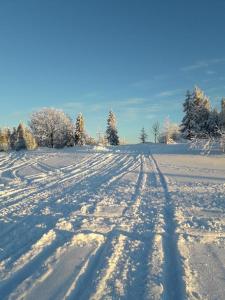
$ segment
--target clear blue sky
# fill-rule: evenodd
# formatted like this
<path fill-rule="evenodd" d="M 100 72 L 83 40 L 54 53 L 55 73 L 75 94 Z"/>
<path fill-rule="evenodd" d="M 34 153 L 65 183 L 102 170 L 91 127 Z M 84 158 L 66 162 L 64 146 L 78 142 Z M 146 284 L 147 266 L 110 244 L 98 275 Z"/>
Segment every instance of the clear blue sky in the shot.
<path fill-rule="evenodd" d="M 186 90 L 197 84 L 210 96 L 213 104 L 219 107 L 220 98 L 225 95 L 225 0 L 105 0 L 0 0 L 0 126 L 15 126 L 21 121 L 26 122 L 31 112 L 42 107 L 54 107 L 63 109 L 74 118 L 79 112 L 83 112 L 86 122 L 87 131 L 95 137 L 96 131 L 104 130 L 109 108 L 117 114 L 119 133 L 130 142 L 136 142 L 142 125 L 149 131 L 154 121 L 158 120 L 163 124 L 163 119 L 168 115 L 173 122 L 179 122 L 182 117 L 182 104 Z"/>

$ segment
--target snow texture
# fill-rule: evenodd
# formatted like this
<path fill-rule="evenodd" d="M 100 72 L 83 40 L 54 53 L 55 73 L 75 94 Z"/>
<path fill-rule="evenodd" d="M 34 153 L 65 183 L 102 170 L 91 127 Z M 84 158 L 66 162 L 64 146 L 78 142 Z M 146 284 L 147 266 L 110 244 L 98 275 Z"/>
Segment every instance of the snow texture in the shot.
<path fill-rule="evenodd" d="M 31 152 L 24 151 L 7 153 L 0 153 L 0 299 L 82 299 L 218 299 L 224 299 L 225 289 L 225 156 L 218 153 L 204 156 L 196 149 L 189 149 L 187 144 L 161 145 L 144 144 L 113 147 L 78 147 L 63 149 L 48 149 L 40 148 Z"/>

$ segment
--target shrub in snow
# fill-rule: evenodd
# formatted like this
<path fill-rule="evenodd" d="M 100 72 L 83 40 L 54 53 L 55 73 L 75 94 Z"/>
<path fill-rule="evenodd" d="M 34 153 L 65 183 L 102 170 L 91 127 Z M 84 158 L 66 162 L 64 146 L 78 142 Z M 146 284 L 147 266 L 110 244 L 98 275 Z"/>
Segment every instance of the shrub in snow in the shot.
<path fill-rule="evenodd" d="M 116 127 L 116 119 L 115 114 L 111 111 L 110 110 L 109 115 L 107 121 L 106 137 L 109 144 L 112 145 L 119 145 L 119 140 L 118 133 Z"/>

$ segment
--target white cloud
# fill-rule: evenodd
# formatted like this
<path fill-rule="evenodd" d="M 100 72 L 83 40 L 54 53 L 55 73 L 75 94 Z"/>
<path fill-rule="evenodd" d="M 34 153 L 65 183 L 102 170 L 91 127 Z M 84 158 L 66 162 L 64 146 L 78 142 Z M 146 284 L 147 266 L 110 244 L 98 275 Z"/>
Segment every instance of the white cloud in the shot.
<path fill-rule="evenodd" d="M 182 68 L 182 71 L 191 71 L 204 68 L 207 68 L 213 65 L 221 63 L 225 63 L 225 58 L 220 58 L 222 59 L 213 59 L 205 61 L 199 61 L 193 64 Z"/>
<path fill-rule="evenodd" d="M 183 92 L 183 90 L 181 89 L 175 89 L 173 90 L 169 90 L 163 91 L 157 94 L 156 93 L 156 97 L 168 97 L 177 95 Z"/>

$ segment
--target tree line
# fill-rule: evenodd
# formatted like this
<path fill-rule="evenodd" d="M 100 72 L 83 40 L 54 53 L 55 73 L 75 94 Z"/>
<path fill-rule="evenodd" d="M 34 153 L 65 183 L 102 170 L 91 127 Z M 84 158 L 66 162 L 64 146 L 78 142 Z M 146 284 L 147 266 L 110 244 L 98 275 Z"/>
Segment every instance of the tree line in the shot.
<path fill-rule="evenodd" d="M 92 145 L 97 143 L 90 135 L 88 135 L 85 129 L 85 123 L 83 115 L 80 113 L 77 117 L 75 123 L 73 123 L 72 119 L 61 110 L 59 110 L 52 108 L 44 108 L 33 113 L 28 123 L 29 128 L 22 124 L 19 124 L 18 128 L 14 128 L 11 130 L 8 128 L 0 129 L 0 151 L 17 150 L 25 149 L 32 150 L 39 146 L 43 147 L 56 148 L 71 147 L 76 145 L 81 146 L 87 144 Z M 107 121 L 107 126 L 104 138 L 104 142 L 110 145 L 119 145 L 119 138 L 116 126 L 116 115 L 110 110 Z"/>

